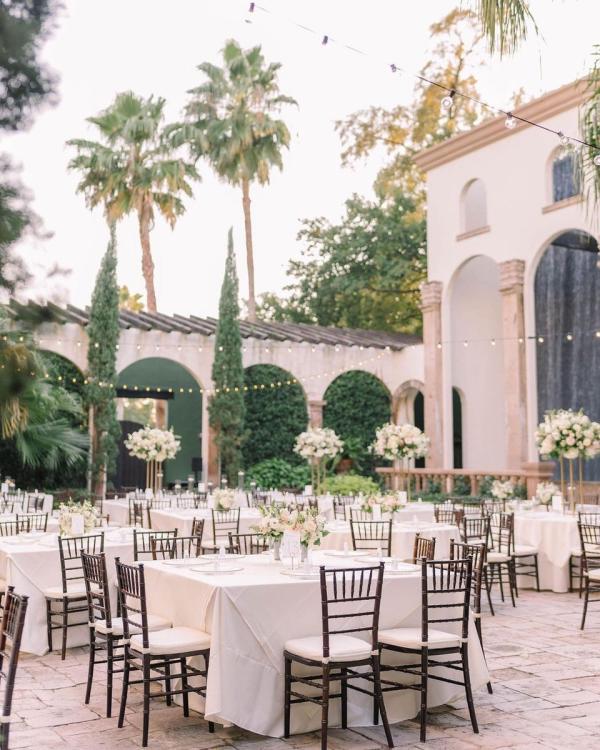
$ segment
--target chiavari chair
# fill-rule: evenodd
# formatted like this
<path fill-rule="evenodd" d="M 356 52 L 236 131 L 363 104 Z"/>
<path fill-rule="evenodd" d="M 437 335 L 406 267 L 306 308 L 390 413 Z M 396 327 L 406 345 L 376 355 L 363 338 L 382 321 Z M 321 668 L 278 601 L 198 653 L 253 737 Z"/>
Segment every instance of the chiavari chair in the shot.
<path fill-rule="evenodd" d="M 129 505 L 128 514 L 128 526 L 138 527 L 137 526 L 150 528 L 151 522 L 150 515 L 151 501 L 130 497 L 128 500 Z"/>
<path fill-rule="evenodd" d="M 194 517 L 192 521 L 192 525 L 191 534 L 193 536 L 200 536 L 202 539 L 204 530 L 205 520 L 203 519 Z"/>
<path fill-rule="evenodd" d="M 154 498 L 151 503 L 151 507 L 149 507 L 149 510 L 169 510 L 174 507 L 174 505 L 177 502 L 177 498 L 170 496 L 164 497 Z M 175 502 L 172 501 L 175 499 Z"/>
<path fill-rule="evenodd" d="M 227 547 L 229 541 L 228 536 L 230 532 L 234 534 L 239 534 L 240 512 L 240 508 L 236 508 L 226 511 L 211 510 L 212 534 L 212 540 L 203 540 L 202 545 L 205 552 L 217 552 L 221 546 Z"/>
<path fill-rule="evenodd" d="M 28 597 L 14 593 L 14 587 L 10 586 L 5 593 L 5 600 L 0 633 L 0 682 L 3 694 L 2 709 L 2 715 L 0 721 L 0 750 L 8 750 L 10 731 L 12 703 L 22 635 L 28 603 Z"/>
<path fill-rule="evenodd" d="M 207 501 L 206 497 L 202 498 L 197 495 L 182 495 L 177 497 L 176 504 L 177 502 L 177 508 L 182 509 L 194 509 L 207 508 Z"/>
<path fill-rule="evenodd" d="M 16 522 L 20 533 L 27 533 L 33 531 L 40 531 L 47 532 L 48 513 L 32 513 L 30 514 L 16 514 Z"/>
<path fill-rule="evenodd" d="M 152 539 L 165 539 L 169 540 L 177 537 L 178 529 L 164 531 L 140 530 L 134 527 L 133 532 L 133 545 L 134 561 L 138 562 L 145 559 L 157 559 L 153 556 Z"/>
<path fill-rule="evenodd" d="M 268 551 L 269 547 L 267 539 L 264 536 L 254 533 L 234 534 L 229 531 L 228 538 L 229 542 L 228 551 L 233 554 L 250 555 L 260 554 L 263 552 Z"/>
<path fill-rule="evenodd" d="M 353 496 L 334 496 L 333 500 L 334 520 L 347 520 L 347 515 L 346 506 L 354 505 L 357 501 L 357 498 Z"/>
<path fill-rule="evenodd" d="M 513 556 L 514 544 L 514 514 L 501 512 L 492 514 L 490 518 L 490 526 L 489 545 L 484 573 L 487 588 L 491 593 L 494 583 L 498 582 L 502 601 L 504 602 L 504 584 L 508 583 L 513 608 L 515 606 L 516 572 L 515 560 Z M 493 607 L 490 614 L 494 615 Z"/>
<path fill-rule="evenodd" d="M 202 554 L 201 540 L 201 536 L 193 536 L 158 537 L 153 534 L 150 538 L 153 560 L 197 558 Z"/>
<path fill-rule="evenodd" d="M 506 508 L 506 500 L 499 500 L 488 498 L 484 498 L 482 501 L 482 509 L 483 513 L 491 516 L 497 514 L 505 512 Z"/>
<path fill-rule="evenodd" d="M 183 717 L 189 717 L 189 693 L 196 693 L 206 698 L 206 680 L 208 671 L 210 650 L 210 634 L 187 627 L 177 627 L 150 630 L 145 587 L 144 565 L 125 565 L 116 557 L 116 564 L 119 599 L 121 604 L 124 644 L 123 678 L 118 727 L 123 728 L 129 685 L 143 685 L 143 710 L 142 747 L 148 747 L 150 708 L 150 688 L 153 683 L 164 681 L 164 689 L 159 693 L 153 693 L 152 697 L 165 697 L 168 706 L 172 705 L 172 696 L 182 695 Z M 195 657 L 203 657 L 204 669 L 191 665 L 188 660 Z M 132 680 L 132 672 L 141 672 L 141 678 Z M 209 721 L 209 732 L 214 732 L 214 724 Z M 198 678 L 202 678 L 203 685 L 198 685 Z"/>
<path fill-rule="evenodd" d="M 420 742 L 426 742 L 428 681 L 436 680 L 464 687 L 471 722 L 474 733 L 479 733 L 471 689 L 468 653 L 469 616 L 472 581 L 472 559 L 421 561 L 421 586 L 422 594 L 421 627 L 403 627 L 380 631 L 378 645 L 382 657 L 381 670 L 384 675 L 382 682 L 383 693 L 401 690 L 417 690 L 420 694 Z M 419 658 L 421 663 L 401 664 L 386 664 L 384 656 L 387 651 Z M 462 674 L 462 682 L 456 676 L 448 677 L 430 670 L 439 666 Z M 388 672 L 411 676 L 413 682 L 397 681 L 384 677 Z M 418 682 L 414 682 L 414 676 L 420 678 Z"/>
<path fill-rule="evenodd" d="M 0 514 L 13 514 L 15 507 L 15 502 L 12 500 L 4 498 L 0 498 Z"/>
<path fill-rule="evenodd" d="M 16 520 L 7 520 L 5 521 L 0 521 L 0 537 L 13 536 L 19 533 L 19 525 Z"/>
<path fill-rule="evenodd" d="M 41 513 L 44 507 L 45 497 L 43 494 L 30 493 L 25 496 L 22 507 L 26 514 Z"/>
<path fill-rule="evenodd" d="M 391 558 L 392 540 L 392 521 L 352 520 L 350 524 L 353 549 L 357 551 L 365 549 L 375 551 L 380 549 L 383 555 Z"/>
<path fill-rule="evenodd" d="M 436 505 L 434 507 L 434 514 L 435 522 L 437 523 L 460 526 L 461 521 L 464 514 L 462 509 L 456 509 L 450 506 Z"/>
<path fill-rule="evenodd" d="M 579 544 L 571 550 L 569 561 L 569 591 L 573 591 L 573 583 L 575 579 L 579 581 L 578 589 L 580 599 L 583 592 L 584 579 L 583 574 L 583 557 L 582 552 L 581 543 L 579 540 Z M 593 506 L 578 505 L 578 521 L 585 525 L 600 525 L 600 508 Z"/>
<path fill-rule="evenodd" d="M 84 577 L 81 559 L 81 552 L 96 554 L 104 551 L 104 532 L 96 534 L 74 537 L 58 537 L 61 574 L 61 586 L 47 588 L 43 592 L 46 602 L 46 611 L 48 646 L 50 653 L 53 649 L 53 630 L 61 630 L 62 636 L 61 657 L 63 661 L 66 657 L 67 639 L 68 628 L 83 624 L 80 617 L 73 621 L 73 615 L 87 611 L 87 600 Z M 55 604 L 59 605 L 58 609 L 53 608 Z"/>
<path fill-rule="evenodd" d="M 599 599 L 590 599 L 590 595 L 600 594 L 600 525 L 592 524 L 585 524 L 578 520 L 578 527 L 581 544 L 582 554 L 582 570 L 584 597 L 584 604 L 581 625 L 581 629 L 584 629 L 589 602 L 599 601 Z"/>
<path fill-rule="evenodd" d="M 482 543 L 489 546 L 490 528 L 490 516 L 475 516 L 465 515 L 462 520 L 461 529 L 461 538 L 464 543 L 477 544 Z"/>
<path fill-rule="evenodd" d="M 373 520 L 373 513 L 369 511 L 363 510 L 360 508 L 355 508 L 350 506 L 346 506 L 346 512 L 348 515 L 348 519 L 350 522 L 355 521 L 360 521 L 367 522 Z"/>
<path fill-rule="evenodd" d="M 320 568 L 322 631 L 321 636 L 298 638 L 287 641 L 284 646 L 285 677 L 284 704 L 284 738 L 290 737 L 292 705 L 309 701 L 321 705 L 321 749 L 327 750 L 327 733 L 330 700 L 341 699 L 341 728 L 347 728 L 347 696 L 350 689 L 371 695 L 381 716 L 389 748 L 393 747 L 393 741 L 382 696 L 379 662 L 378 637 L 379 617 L 384 569 L 384 563 L 374 567 L 335 569 Z M 373 691 L 352 684 L 355 679 L 365 680 L 373 685 Z M 308 677 L 304 671 L 296 675 L 292 672 L 294 663 L 312 670 Z M 295 685 L 311 687 L 311 696 L 297 689 Z M 331 692 L 331 683 L 339 683 L 339 692 Z M 366 667 L 369 671 L 358 671 L 357 667 Z M 368 640 L 362 639 L 361 634 L 367 636 Z M 361 602 L 357 612 L 356 602 Z"/>
<path fill-rule="evenodd" d="M 481 617 L 481 598 L 484 579 L 484 571 L 486 559 L 487 548 L 485 543 L 473 543 L 457 542 L 451 539 L 450 542 L 450 559 L 453 560 L 472 558 L 472 566 L 471 609 L 480 643 L 485 659 L 482 630 Z M 491 682 L 488 681 L 487 688 L 489 694 L 493 693 Z M 486 591 L 488 598 L 488 602 L 491 607 L 490 594 L 486 586 Z"/>
<path fill-rule="evenodd" d="M 411 562 L 416 565 L 421 559 L 432 560 L 435 558 L 436 537 L 429 538 L 423 537 L 417 532 L 415 536 L 413 548 L 413 554 Z"/>

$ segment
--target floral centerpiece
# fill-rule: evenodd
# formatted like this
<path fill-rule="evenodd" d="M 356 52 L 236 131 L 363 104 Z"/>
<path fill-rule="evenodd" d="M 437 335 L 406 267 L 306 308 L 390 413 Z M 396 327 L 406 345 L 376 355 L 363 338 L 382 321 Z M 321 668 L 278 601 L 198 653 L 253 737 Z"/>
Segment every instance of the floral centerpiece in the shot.
<path fill-rule="evenodd" d="M 251 531 L 268 540 L 272 546 L 273 554 L 275 560 L 280 560 L 280 549 L 282 536 L 287 527 L 289 519 L 290 513 L 286 508 L 279 505 L 271 504 L 273 505 L 260 505 L 259 510 L 261 517 L 258 522 L 250 527 Z"/>
<path fill-rule="evenodd" d="M 173 459 L 180 448 L 180 440 L 174 434 L 172 430 L 163 430 L 147 426 L 128 435 L 125 445 L 129 451 L 130 455 L 146 462 L 147 467 L 146 476 L 146 486 L 156 492 L 162 488 L 162 463 L 166 460 Z"/>
<path fill-rule="evenodd" d="M 62 536 L 71 536 L 80 533 L 88 533 L 94 529 L 96 525 L 98 517 L 98 511 L 88 500 L 81 503 L 77 503 L 70 501 L 59 506 L 58 523 L 59 521 L 59 534 Z M 83 529 L 73 529 L 73 521 L 74 517 L 83 517 Z"/>
<path fill-rule="evenodd" d="M 286 528 L 292 531 L 300 532 L 300 542 L 305 551 L 310 546 L 317 546 L 321 544 L 321 539 L 329 534 L 326 528 L 326 518 L 318 513 L 318 509 L 307 508 L 300 510 L 294 510 L 290 511 L 286 521 Z"/>
<path fill-rule="evenodd" d="M 310 463 L 312 485 L 316 493 L 325 475 L 327 461 L 332 459 L 342 451 L 343 442 L 331 428 L 310 428 L 306 431 L 301 433 L 297 436 L 294 451 Z"/>
<path fill-rule="evenodd" d="M 490 491 L 492 496 L 493 497 L 498 500 L 506 500 L 513 497 L 515 488 L 513 483 L 509 480 L 505 481 L 499 480 L 493 480 Z"/>
<path fill-rule="evenodd" d="M 212 495 L 214 503 L 214 507 L 217 511 L 224 512 L 228 511 L 236 507 L 235 492 L 230 489 L 217 489 L 213 491 Z"/>
<path fill-rule="evenodd" d="M 405 502 L 401 501 L 397 494 L 386 494 L 381 497 L 381 502 L 382 508 L 385 512 L 389 512 L 393 514 L 401 510 L 406 504 Z"/>
<path fill-rule="evenodd" d="M 554 482 L 539 482 L 536 488 L 535 498 L 540 505 L 549 505 L 553 496 L 560 494 L 560 489 Z"/>
<path fill-rule="evenodd" d="M 410 497 L 409 461 L 426 456 L 429 449 L 429 438 L 416 426 L 408 423 L 397 425 L 389 423 L 384 425 L 377 430 L 375 440 L 371 447 L 373 453 L 389 460 L 404 459 L 406 463 L 407 481 L 407 493 Z"/>
<path fill-rule="evenodd" d="M 361 494 L 360 499 L 361 499 L 360 508 L 362 512 L 373 514 L 375 506 L 381 507 L 382 501 L 381 495 L 376 495 L 362 496 Z"/>

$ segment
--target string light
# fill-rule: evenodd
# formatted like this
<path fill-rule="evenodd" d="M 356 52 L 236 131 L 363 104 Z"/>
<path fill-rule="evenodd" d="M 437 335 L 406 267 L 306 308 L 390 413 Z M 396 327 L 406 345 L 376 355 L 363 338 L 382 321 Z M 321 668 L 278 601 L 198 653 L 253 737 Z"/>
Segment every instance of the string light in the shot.
<path fill-rule="evenodd" d="M 511 112 L 508 112 L 504 124 L 506 128 L 511 130 L 517 127 L 517 121 Z"/>
<path fill-rule="evenodd" d="M 570 144 L 570 140 L 562 131 L 558 131 L 558 135 L 560 144 L 561 146 L 566 147 Z"/>
<path fill-rule="evenodd" d="M 599 153 L 593 158 L 593 162 L 595 166 L 599 166 L 600 168 L 600 153 Z"/>
<path fill-rule="evenodd" d="M 445 109 L 450 109 L 452 106 L 455 94 L 456 93 L 453 88 L 446 96 L 442 98 L 441 102 L 441 106 Z"/>

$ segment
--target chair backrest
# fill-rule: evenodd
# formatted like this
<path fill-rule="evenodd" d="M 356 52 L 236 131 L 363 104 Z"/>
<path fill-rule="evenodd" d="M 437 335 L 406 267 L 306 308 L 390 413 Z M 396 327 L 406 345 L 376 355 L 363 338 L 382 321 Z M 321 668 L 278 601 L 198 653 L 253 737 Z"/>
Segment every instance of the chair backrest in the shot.
<path fill-rule="evenodd" d="M 5 498 L 0 498 L 0 513 L 5 514 L 10 514 L 14 513 L 14 509 L 15 503 L 13 500 Z"/>
<path fill-rule="evenodd" d="M 129 505 L 128 524 L 131 526 L 139 526 L 143 527 L 149 524 L 150 520 L 149 515 L 149 509 L 150 505 L 149 501 L 133 497 L 130 497 L 128 501 Z"/>
<path fill-rule="evenodd" d="M 269 546 L 267 538 L 261 535 L 253 533 L 236 534 L 228 533 L 229 546 L 228 551 L 233 554 L 250 555 L 260 554 L 268 550 Z"/>
<path fill-rule="evenodd" d="M 429 560 L 433 560 L 435 556 L 436 537 L 429 538 L 423 537 L 417 532 L 415 536 L 413 551 L 413 556 L 412 560 L 413 564 L 417 564 L 418 561 L 424 559 Z"/>
<path fill-rule="evenodd" d="M 151 507 L 148 509 L 157 510 L 168 510 L 175 506 L 177 500 L 170 496 L 167 497 L 155 498 L 151 501 Z"/>
<path fill-rule="evenodd" d="M 102 532 L 96 534 L 72 537 L 59 536 L 58 539 L 63 592 L 67 593 L 70 584 L 83 582 L 84 576 L 81 559 L 81 555 L 82 551 L 90 554 L 98 554 L 104 551 L 104 533 Z"/>
<path fill-rule="evenodd" d="M 121 563 L 119 558 L 115 558 L 118 594 L 123 627 L 124 640 L 129 641 L 131 633 L 136 634 L 141 631 L 144 648 L 148 649 L 148 618 L 145 586 L 144 567 L 143 563 L 132 565 Z"/>
<path fill-rule="evenodd" d="M 204 528 L 205 524 L 205 519 L 197 518 L 193 518 L 192 525 L 191 534 L 194 536 L 198 536 L 203 537 Z"/>
<path fill-rule="evenodd" d="M 392 526 L 392 521 L 352 520 L 350 524 L 351 530 L 352 545 L 354 550 L 374 550 L 381 549 L 383 555 L 391 556 Z"/>
<path fill-rule="evenodd" d="M 585 525 L 600 525 L 600 509 L 592 512 L 586 510 L 582 511 L 578 511 L 578 521 Z"/>
<path fill-rule="evenodd" d="M 7 750 L 9 745 L 9 733 L 11 709 L 22 634 L 28 603 L 28 597 L 14 593 L 14 587 L 10 586 L 6 589 L 0 632 L 0 681 L 3 685 L 2 720 L 0 727 L 1 744 L 2 750 Z"/>
<path fill-rule="evenodd" d="M 484 498 L 482 501 L 482 509 L 484 513 L 491 516 L 492 515 L 505 512 L 506 504 L 506 500 L 499 500 L 488 498 Z"/>
<path fill-rule="evenodd" d="M 471 540 L 481 540 L 485 545 L 489 545 L 490 527 L 490 516 L 485 516 L 465 515 L 462 520 L 462 540 L 467 543 Z"/>
<path fill-rule="evenodd" d="M 19 533 L 19 525 L 16 520 L 8 520 L 6 521 L 0 521 L 0 537 L 13 536 Z"/>
<path fill-rule="evenodd" d="M 45 495 L 38 493 L 28 493 L 25 497 L 22 505 L 23 509 L 28 513 L 33 513 L 40 512 L 43 510 L 45 499 Z"/>
<path fill-rule="evenodd" d="M 36 530 L 45 532 L 47 529 L 48 517 L 48 513 L 32 513 L 28 514 L 17 514 L 16 521 L 20 532 L 24 533 Z"/>
<path fill-rule="evenodd" d="M 481 611 L 481 596 L 483 577 L 483 573 L 486 561 L 487 551 L 486 545 L 482 543 L 478 544 L 471 544 L 457 541 L 450 539 L 450 559 L 453 560 L 472 558 L 472 568 L 471 605 L 474 613 L 479 614 Z"/>
<path fill-rule="evenodd" d="M 207 501 L 206 497 L 203 498 L 198 495 L 182 495 L 177 498 L 177 507 L 181 509 L 192 509 L 207 508 Z"/>
<path fill-rule="evenodd" d="M 134 560 L 137 562 L 143 559 L 156 559 L 153 554 L 152 539 L 174 539 L 177 535 L 177 529 L 164 531 L 140 530 L 134 527 L 133 532 L 133 546 Z"/>
<path fill-rule="evenodd" d="M 102 620 L 109 630 L 112 626 L 112 617 L 110 599 L 110 589 L 107 571 L 105 553 L 91 554 L 81 550 L 81 559 L 88 606 L 88 614 L 90 626 L 97 620 Z"/>
<path fill-rule="evenodd" d="M 514 553 L 514 515 L 511 513 L 501 512 L 499 513 L 493 513 L 490 517 L 490 532 L 489 539 L 490 541 L 489 548 L 497 552 L 501 552 L 509 555 Z"/>
<path fill-rule="evenodd" d="M 582 551 L 582 561 L 584 570 L 600 567 L 600 525 L 596 524 L 588 524 L 584 523 L 580 520 L 578 523 L 578 527 Z"/>
<path fill-rule="evenodd" d="M 360 508 L 355 508 L 350 506 L 346 506 L 346 511 L 348 518 L 349 522 L 356 521 L 362 521 L 367 522 L 373 520 L 373 513 L 367 511 Z"/>
<path fill-rule="evenodd" d="M 342 496 L 338 495 L 333 498 L 334 519 L 346 520 L 346 506 L 354 505 L 357 501 L 356 497 L 352 496 Z"/>
<path fill-rule="evenodd" d="M 222 543 L 225 547 L 228 543 L 228 537 L 229 533 L 239 534 L 240 512 L 240 508 L 236 508 L 225 511 L 212 510 L 213 543 L 217 546 Z"/>
<path fill-rule="evenodd" d="M 468 637 L 469 615 L 472 580 L 472 558 L 465 559 L 421 561 L 422 609 L 422 642 L 427 643 L 430 624 L 435 629 L 447 630 L 446 625 L 455 623 L 460 626 L 460 637 L 466 642 Z"/>
<path fill-rule="evenodd" d="M 459 525 L 464 514 L 462 510 L 453 508 L 454 507 L 439 505 L 434 505 L 434 516 L 436 523 L 441 523 L 451 525 Z"/>
<path fill-rule="evenodd" d="M 328 569 L 324 566 L 320 566 L 320 576 L 322 623 L 323 655 L 324 660 L 330 656 L 330 637 L 337 634 L 362 633 L 369 633 L 372 651 L 377 648 L 379 619 L 384 568 L 383 562 L 376 566 L 355 568 Z M 360 606 L 356 607 L 356 602 L 361 602 Z"/>
<path fill-rule="evenodd" d="M 154 534 L 150 539 L 153 560 L 196 558 L 202 555 L 201 536 L 196 536 L 156 537 Z"/>

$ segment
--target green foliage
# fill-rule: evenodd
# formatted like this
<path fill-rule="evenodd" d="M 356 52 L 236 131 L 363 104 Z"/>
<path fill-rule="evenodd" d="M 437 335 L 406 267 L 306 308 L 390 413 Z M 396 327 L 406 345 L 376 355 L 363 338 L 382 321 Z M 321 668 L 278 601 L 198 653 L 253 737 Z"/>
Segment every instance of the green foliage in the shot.
<path fill-rule="evenodd" d="M 250 467 L 246 474 L 247 482 L 256 482 L 257 487 L 261 489 L 292 489 L 300 492 L 306 485 L 310 484 L 310 468 L 306 465 L 293 465 L 280 458 L 270 458 L 262 461 Z"/>
<path fill-rule="evenodd" d="M 590 209 L 597 208 L 600 203 L 600 168 L 594 164 L 594 158 L 600 154 L 600 43 L 594 46 L 592 55 L 593 63 L 587 81 L 588 99 L 582 109 L 581 120 L 582 137 L 591 147 L 581 149 L 579 165 L 583 179 L 583 183 L 588 203 L 588 212 L 591 213 Z"/>
<path fill-rule="evenodd" d="M 506 53 L 514 52 L 527 37 L 528 29 L 531 24 L 536 32 L 537 27 L 530 9 L 530 3 L 526 0 L 477 0 L 476 6 L 479 21 L 487 39 L 489 48 L 491 53 L 498 52 L 501 56 Z"/>
<path fill-rule="evenodd" d="M 371 478 L 354 474 L 338 474 L 326 478 L 321 485 L 321 492 L 337 495 L 356 495 L 361 494 L 368 495 L 378 493 L 381 487 Z"/>
<path fill-rule="evenodd" d="M 43 374 L 48 376 L 48 381 L 52 383 L 60 385 L 69 392 L 78 396 L 80 401 L 83 401 L 85 390 L 83 382 L 83 374 L 74 363 L 57 353 L 51 351 L 41 350 L 39 353 Z"/>
<path fill-rule="evenodd" d="M 215 340 L 215 353 L 212 369 L 212 379 L 216 390 L 209 403 L 210 424 L 216 431 L 216 443 L 219 450 L 222 474 L 226 475 L 230 486 L 237 486 L 237 474 L 242 465 L 242 445 L 244 441 L 244 416 L 245 412 L 243 391 L 244 379 L 239 321 L 238 284 L 232 233 L 230 228 L 228 238 L 228 250 L 219 304 L 219 317 Z"/>
<path fill-rule="evenodd" d="M 86 403 L 93 408 L 95 440 L 92 470 L 95 482 L 99 481 L 104 471 L 111 472 L 115 469 L 118 442 L 121 433 L 116 414 L 116 355 L 119 336 L 119 295 L 116 276 L 117 262 L 115 228 L 113 223 L 110 228 L 110 240 L 97 275 L 91 303 L 90 318 L 87 330 L 89 343 L 88 350 L 88 384 L 86 388 Z"/>
<path fill-rule="evenodd" d="M 471 484 L 469 478 L 463 476 L 459 476 L 455 478 L 454 484 L 453 495 L 464 496 L 470 495 L 471 489 Z"/>
<path fill-rule="evenodd" d="M 282 321 L 286 320 L 332 326 L 388 330 L 420 333 L 421 313 L 419 307 L 419 286 L 426 276 L 426 248 L 425 221 L 414 200 L 401 194 L 396 194 L 386 200 L 369 201 L 357 195 L 346 201 L 346 212 L 339 223 L 333 223 L 324 217 L 304 221 L 298 239 L 306 243 L 301 260 L 290 260 L 287 274 L 293 281 L 285 287 L 286 296 L 265 295 L 261 302 L 261 317 Z"/>
<path fill-rule="evenodd" d="M 363 371 L 350 371 L 339 376 L 330 384 L 325 393 L 324 426 L 332 428 L 343 441 L 351 439 L 365 474 L 374 470 L 374 459 L 368 448 L 374 440 L 377 428 L 390 420 L 391 414 L 390 396 L 384 385 L 374 376 Z"/>
<path fill-rule="evenodd" d="M 298 434 L 306 429 L 308 417 L 306 403 L 302 387 L 296 383 L 290 385 L 284 384 L 292 379 L 290 373 L 276 366 L 270 365 L 256 365 L 245 369 L 244 383 L 248 390 L 244 392 L 245 414 L 245 429 L 251 437 L 243 446 L 244 466 L 252 466 L 267 459 L 276 458 L 284 459 L 291 463 L 297 463 L 301 460 L 292 450 Z M 260 388 L 261 385 L 278 382 L 285 383 L 280 387 L 272 387 Z"/>

